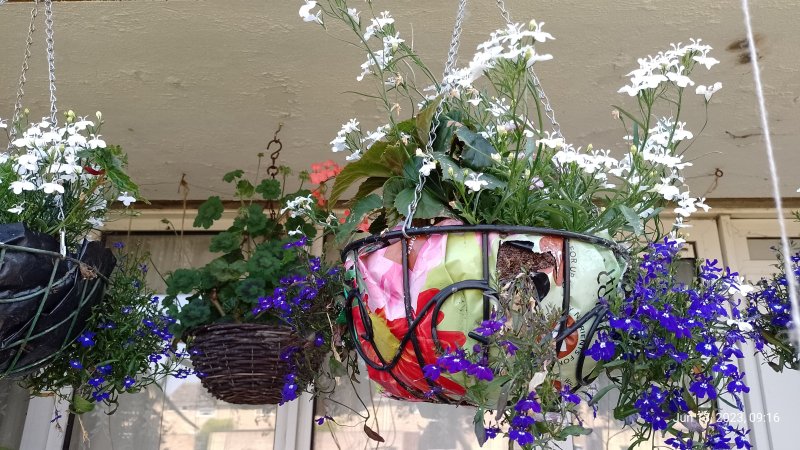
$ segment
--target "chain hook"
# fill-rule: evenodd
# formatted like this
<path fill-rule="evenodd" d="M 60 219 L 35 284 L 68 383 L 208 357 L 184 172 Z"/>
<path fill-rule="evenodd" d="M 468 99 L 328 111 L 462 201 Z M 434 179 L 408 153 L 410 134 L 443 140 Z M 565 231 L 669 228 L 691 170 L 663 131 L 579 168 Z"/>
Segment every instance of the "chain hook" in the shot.
<path fill-rule="evenodd" d="M 279 168 L 276 163 L 282 149 L 282 143 L 278 137 L 278 133 L 282 130 L 283 125 L 282 121 L 275 132 L 272 140 L 268 142 L 266 149 L 268 153 L 271 147 L 276 144 L 278 148 L 270 153 L 271 164 L 267 169 L 267 173 L 274 181 L 279 172 Z M 270 215 L 273 220 L 277 218 L 277 212 L 275 208 L 275 202 L 273 201 L 270 205 Z"/>

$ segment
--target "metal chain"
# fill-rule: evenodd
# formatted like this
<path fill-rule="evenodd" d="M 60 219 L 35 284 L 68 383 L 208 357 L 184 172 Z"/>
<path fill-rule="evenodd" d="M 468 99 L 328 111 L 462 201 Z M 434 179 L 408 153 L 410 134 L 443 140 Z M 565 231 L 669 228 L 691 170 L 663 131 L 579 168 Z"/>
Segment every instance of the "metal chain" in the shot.
<path fill-rule="evenodd" d="M 21 73 L 19 79 L 17 94 L 12 119 L 9 143 L 8 146 L 9 151 L 16 136 L 17 123 L 20 119 L 22 111 L 22 101 L 24 94 L 24 87 L 27 80 L 27 73 L 29 69 L 29 62 L 31 55 L 31 49 L 33 41 L 33 34 L 35 30 L 35 20 L 38 14 L 38 0 L 35 0 L 34 5 L 31 11 L 31 17 L 26 42 L 24 56 Z"/>
<path fill-rule="evenodd" d="M 532 66 L 529 69 L 535 89 L 536 89 L 538 96 L 545 110 L 545 113 L 550 122 L 556 137 L 563 138 L 560 125 L 556 120 L 554 111 L 537 75 Z M 504 0 L 496 0 L 496 4 L 502 17 L 508 26 L 513 23 L 509 13 L 506 8 Z"/>
<path fill-rule="evenodd" d="M 459 4 L 450 44 L 447 58 L 439 91 L 439 95 L 446 96 L 450 89 L 450 85 L 447 81 L 448 76 L 455 70 L 455 66 L 457 61 L 460 42 L 467 4 L 467 0 L 459 0 Z M 409 205 L 405 219 L 402 225 L 401 231 L 405 238 L 409 238 L 406 232 L 407 228 L 412 226 L 413 217 L 415 213 L 422 194 L 426 177 L 420 171 L 419 173 L 412 201 Z M 440 124 L 440 117 L 443 112 L 444 106 L 444 98 L 442 98 L 439 103 L 431 121 L 431 127 L 429 131 L 428 141 L 426 144 L 425 153 L 429 158 L 433 151 L 433 144 L 436 138 L 436 131 Z"/>
<path fill-rule="evenodd" d="M 278 138 L 278 134 L 281 130 L 284 124 L 280 122 L 278 128 L 275 132 L 272 140 L 267 145 L 266 149 L 269 153 L 271 145 L 277 144 L 277 149 L 270 154 L 271 164 L 267 169 L 267 174 L 274 180 L 279 172 L 279 168 L 276 163 L 282 149 L 282 142 Z M 275 208 L 275 202 L 271 202 L 270 211 L 271 218 L 274 220 L 277 216 L 277 212 Z"/>
<path fill-rule="evenodd" d="M 45 6 L 45 23 L 46 41 L 49 81 L 50 104 L 50 108 L 52 127 L 55 128 L 57 124 L 57 116 L 55 76 L 54 34 L 53 29 L 53 21 L 52 0 L 44 0 Z"/>

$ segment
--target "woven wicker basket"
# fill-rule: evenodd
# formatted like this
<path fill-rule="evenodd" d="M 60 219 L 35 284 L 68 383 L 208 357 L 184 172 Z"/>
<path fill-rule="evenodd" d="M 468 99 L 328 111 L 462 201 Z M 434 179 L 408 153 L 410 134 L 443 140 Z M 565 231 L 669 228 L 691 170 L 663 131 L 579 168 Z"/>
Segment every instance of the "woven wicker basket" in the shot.
<path fill-rule="evenodd" d="M 284 384 L 284 378 L 290 369 L 288 363 L 280 359 L 282 352 L 297 343 L 297 338 L 290 328 L 272 325 L 231 323 L 206 325 L 193 330 L 191 344 L 191 357 L 195 370 L 206 375 L 201 377 L 202 384 L 215 398 L 232 404 L 278 404 L 281 400 L 281 391 Z"/>

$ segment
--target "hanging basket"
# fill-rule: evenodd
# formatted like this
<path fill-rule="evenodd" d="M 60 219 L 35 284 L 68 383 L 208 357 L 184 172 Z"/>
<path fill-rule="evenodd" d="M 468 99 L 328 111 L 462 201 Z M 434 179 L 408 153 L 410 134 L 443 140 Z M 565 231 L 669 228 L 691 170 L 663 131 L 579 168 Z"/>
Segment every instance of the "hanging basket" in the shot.
<path fill-rule="evenodd" d="M 371 236 L 348 245 L 341 254 L 355 282 L 346 311 L 349 327 L 358 352 L 366 363 L 370 378 L 382 386 L 388 395 L 405 400 L 452 404 L 470 404 L 464 393 L 471 382 L 462 375 L 443 376 L 434 382 L 424 377 L 422 369 L 426 364 L 435 364 L 441 349 L 470 349 L 483 338 L 472 331 L 483 321 L 490 318 L 498 272 L 515 275 L 523 270 L 533 274 L 540 304 L 559 308 L 562 312 L 556 336 L 561 382 L 576 388 L 587 382 L 596 362 L 584 354 L 594 341 L 599 317 L 605 316 L 606 308 L 597 299 L 615 289 L 625 268 L 626 253 L 613 242 L 593 236 L 563 231 L 519 226 L 487 225 L 466 226 L 450 219 L 432 227 L 406 229 L 407 238 L 398 230 Z"/>
<path fill-rule="evenodd" d="M 104 292 L 105 282 L 116 264 L 112 253 L 99 242 L 85 242 L 77 255 L 63 257 L 59 252 L 59 242 L 51 236 L 30 231 L 22 224 L 0 224 L 0 377 L 24 375 L 45 364 L 67 346 L 71 344 L 84 329 L 93 307 L 101 301 Z"/>
<path fill-rule="evenodd" d="M 289 363 L 281 359 L 281 355 L 289 349 L 297 345 L 297 337 L 289 327 L 262 324 L 242 323 L 221 323 L 202 326 L 195 329 L 190 333 L 189 341 L 190 355 L 195 371 L 199 373 L 202 384 L 215 398 L 229 403 L 258 405 L 269 404 L 278 404 L 282 399 L 281 391 L 290 368 Z"/>

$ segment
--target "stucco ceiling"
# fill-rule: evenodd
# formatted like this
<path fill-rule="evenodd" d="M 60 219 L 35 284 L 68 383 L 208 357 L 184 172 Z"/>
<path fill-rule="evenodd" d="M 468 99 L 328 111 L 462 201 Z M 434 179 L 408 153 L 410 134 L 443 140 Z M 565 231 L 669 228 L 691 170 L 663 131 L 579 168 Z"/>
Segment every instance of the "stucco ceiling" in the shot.
<path fill-rule="evenodd" d="M 219 175 L 234 168 L 254 168 L 257 153 L 264 149 L 278 123 L 283 122 L 281 163 L 300 170 L 321 159 L 344 160 L 330 153 L 328 143 L 345 120 L 356 116 L 367 129 L 383 123 L 374 102 L 345 92 L 372 88 L 355 82 L 364 55 L 337 38 L 345 35 L 334 27 L 329 33 L 298 19 L 299 0 L 156 1 L 136 0 L 120 2 L 84 1 L 55 3 L 58 96 L 60 109 L 89 115 L 100 109 L 106 121 L 104 137 L 128 150 L 132 173 L 152 200 L 179 199 L 178 185 L 183 173 L 191 185 L 190 198 L 203 198 L 214 192 L 227 193 Z M 556 58 L 537 67 L 568 140 L 578 145 L 623 149 L 623 131 L 610 114 L 610 104 L 631 104 L 627 95 L 615 93 L 638 58 L 666 47 L 670 43 L 700 37 L 715 48 L 713 55 L 722 62 L 709 73 L 698 71 L 698 83 L 721 81 L 725 87 L 712 98 L 709 125 L 687 155 L 696 161 L 688 176 L 694 192 L 717 198 L 769 197 L 770 188 L 750 66 L 744 63 L 744 27 L 738 1 L 568 0 L 553 1 L 507 0 L 515 20 L 539 19 L 557 39 L 545 47 Z M 800 186 L 798 142 L 800 117 L 800 10 L 794 0 L 759 0 L 752 5 L 783 196 L 795 197 Z M 441 70 L 457 1 L 376 0 L 377 9 L 391 9 L 405 38 L 413 37 L 414 45 L 437 73 Z M 31 3 L 0 5 L 0 118 L 11 116 Z M 476 44 L 502 23 L 491 0 L 470 2 L 462 49 L 462 62 L 469 59 Z M 39 28 L 25 102 L 36 117 L 47 113 L 43 38 Z M 690 130 L 699 131 L 704 117 L 695 109 L 688 116 Z M 725 175 L 715 180 L 716 168 Z"/>

